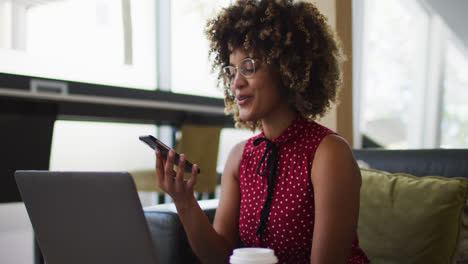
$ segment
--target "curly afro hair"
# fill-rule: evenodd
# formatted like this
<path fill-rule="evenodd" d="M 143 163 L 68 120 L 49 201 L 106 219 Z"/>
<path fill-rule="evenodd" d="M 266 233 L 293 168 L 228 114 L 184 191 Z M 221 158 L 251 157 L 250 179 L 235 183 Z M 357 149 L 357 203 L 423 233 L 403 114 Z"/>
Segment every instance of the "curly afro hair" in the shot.
<path fill-rule="evenodd" d="M 213 19 L 208 21 L 205 32 L 210 43 L 210 49 L 209 54 L 213 61 L 213 71 L 218 71 L 218 83 L 224 87 L 226 113 L 233 114 L 237 127 L 242 127 L 254 130 L 261 128 L 261 121 L 244 121 L 239 118 L 239 109 L 226 81 L 223 75 L 222 68 L 229 64 L 229 57 L 234 49 L 242 48 L 248 52 L 251 57 L 269 65 L 274 70 L 279 72 L 282 85 L 287 91 L 289 103 L 298 114 L 307 119 L 313 120 L 324 115 L 329 109 L 332 103 L 336 103 L 338 92 L 342 85 L 342 78 L 341 65 L 344 59 L 339 41 L 334 32 L 327 23 L 327 19 L 323 16 L 313 4 L 289 0 L 239 0 L 225 8 Z"/>

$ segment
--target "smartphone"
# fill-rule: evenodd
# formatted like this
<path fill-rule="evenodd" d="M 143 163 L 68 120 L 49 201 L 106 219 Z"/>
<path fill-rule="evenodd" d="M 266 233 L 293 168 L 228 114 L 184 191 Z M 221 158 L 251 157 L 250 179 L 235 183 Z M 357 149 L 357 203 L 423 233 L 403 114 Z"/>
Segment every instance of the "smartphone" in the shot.
<path fill-rule="evenodd" d="M 171 148 L 170 148 L 162 142 L 153 136 L 151 135 L 146 135 L 144 136 L 140 136 L 139 139 L 145 143 L 151 148 L 154 150 L 157 148 L 161 151 L 161 154 L 165 157 L 167 157 L 168 153 Z M 191 174 L 192 170 L 193 164 L 187 160 L 185 162 L 185 166 L 184 171 Z M 175 164 L 178 165 L 179 163 L 179 158 L 180 156 L 177 152 L 175 155 Z M 199 175 L 200 169 L 198 167 L 197 171 Z"/>

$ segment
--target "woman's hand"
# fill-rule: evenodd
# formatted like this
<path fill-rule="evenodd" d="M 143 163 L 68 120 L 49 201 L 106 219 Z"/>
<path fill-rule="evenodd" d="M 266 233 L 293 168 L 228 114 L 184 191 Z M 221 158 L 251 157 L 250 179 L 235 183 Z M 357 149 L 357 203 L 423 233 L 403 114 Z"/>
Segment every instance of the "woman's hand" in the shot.
<path fill-rule="evenodd" d="M 175 151 L 171 149 L 168 153 L 167 159 L 163 157 L 159 149 L 156 149 L 156 175 L 158 187 L 170 195 L 174 202 L 175 203 L 182 203 L 191 199 L 194 199 L 194 193 L 193 189 L 197 179 L 197 165 L 195 164 L 193 165 L 191 178 L 188 180 L 184 180 L 185 155 L 183 154 L 180 155 L 177 173 L 174 169 Z"/>

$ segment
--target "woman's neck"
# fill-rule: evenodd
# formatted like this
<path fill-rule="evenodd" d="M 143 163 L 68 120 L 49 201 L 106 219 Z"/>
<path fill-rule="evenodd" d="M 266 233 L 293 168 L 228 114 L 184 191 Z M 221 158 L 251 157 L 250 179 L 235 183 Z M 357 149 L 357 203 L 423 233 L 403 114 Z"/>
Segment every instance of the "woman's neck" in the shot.
<path fill-rule="evenodd" d="M 294 110 L 289 107 L 282 109 L 278 109 L 275 113 L 270 115 L 262 119 L 262 126 L 264 134 L 267 139 L 272 140 L 280 136 L 283 131 L 297 118 L 297 114 Z"/>

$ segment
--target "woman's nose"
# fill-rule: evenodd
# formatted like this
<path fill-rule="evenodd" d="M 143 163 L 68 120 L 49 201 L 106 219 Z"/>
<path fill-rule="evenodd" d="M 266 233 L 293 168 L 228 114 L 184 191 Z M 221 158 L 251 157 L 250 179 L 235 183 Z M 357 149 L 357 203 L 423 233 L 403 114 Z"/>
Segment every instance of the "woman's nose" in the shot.
<path fill-rule="evenodd" d="M 239 72 L 241 71 L 236 71 L 236 73 L 232 82 L 231 86 L 234 88 L 241 88 L 245 86 L 246 84 L 246 80 L 244 76 Z"/>

